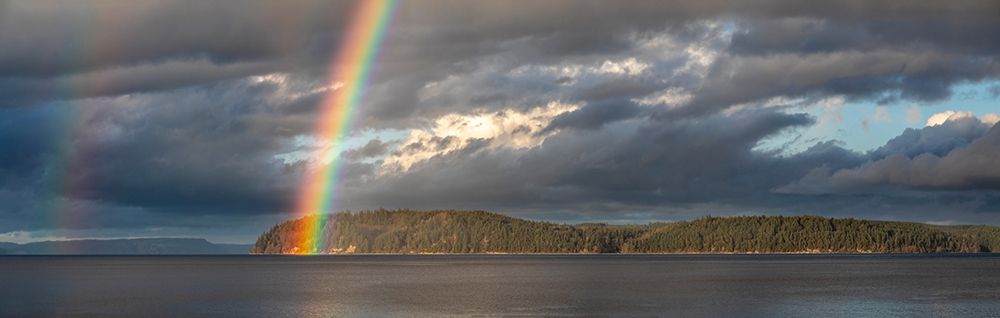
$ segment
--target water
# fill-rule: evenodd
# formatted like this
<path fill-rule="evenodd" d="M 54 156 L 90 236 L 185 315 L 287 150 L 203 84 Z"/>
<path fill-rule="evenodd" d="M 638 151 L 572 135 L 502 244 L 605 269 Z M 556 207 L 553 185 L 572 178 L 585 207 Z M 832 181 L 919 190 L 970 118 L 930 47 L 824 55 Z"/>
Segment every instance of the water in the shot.
<path fill-rule="evenodd" d="M 461 256 L 328 256 L 306 257 L 257 256 L 155 256 L 112 257 L 0 256 L 0 316 L 150 317 L 232 316 L 241 317 L 419 316 L 553 316 L 802 317 L 1000 317 L 1000 255 L 935 256 L 695 255 L 636 256 L 632 255 L 506 256 L 465 255 Z"/>

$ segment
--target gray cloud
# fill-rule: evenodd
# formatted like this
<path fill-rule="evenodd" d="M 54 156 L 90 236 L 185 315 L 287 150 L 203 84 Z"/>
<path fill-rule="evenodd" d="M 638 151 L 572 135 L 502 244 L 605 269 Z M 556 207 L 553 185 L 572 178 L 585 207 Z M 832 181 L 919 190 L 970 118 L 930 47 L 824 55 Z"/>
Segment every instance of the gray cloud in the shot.
<path fill-rule="evenodd" d="M 56 100 L 67 100 L 92 97 L 123 95 L 140 92 L 154 92 L 211 83 L 223 80 L 264 73 L 277 67 L 263 63 L 233 63 L 220 65 L 204 60 L 193 60 L 189 61 L 172 61 L 160 64 L 146 64 L 130 67 L 48 78 L 32 78 L 0 79 L 0 94 L 9 97 L 0 101 L 0 106 L 21 106 Z"/>
<path fill-rule="evenodd" d="M 895 189 L 925 191 L 942 190 L 1000 190 L 1000 176 L 997 163 L 1000 159 L 1000 127 L 996 126 L 983 131 L 987 126 L 972 117 L 949 122 L 942 125 L 924 128 L 920 131 L 910 130 L 873 152 L 876 158 L 858 167 L 837 170 L 826 167 L 817 168 L 796 182 L 778 189 L 782 192 L 795 193 L 859 193 Z M 958 135 L 969 132 L 969 126 L 977 126 L 980 134 L 968 142 Z"/>
<path fill-rule="evenodd" d="M 541 218 L 627 218 L 627 212 L 646 218 L 691 212 L 736 213 L 751 211 L 886 216 L 885 210 L 910 212 L 896 218 L 997 221 L 998 199 L 992 167 L 995 131 L 971 122 L 908 130 L 874 151 L 859 154 L 830 141 L 819 141 L 802 152 L 787 154 L 757 148 L 770 138 L 815 124 L 814 119 L 786 108 L 761 108 L 771 99 L 844 97 L 850 101 L 934 101 L 948 98 L 956 84 L 994 80 L 1000 77 L 997 2 L 964 0 L 941 3 L 902 3 L 894 1 L 625 1 L 464 2 L 442 1 L 400 2 L 353 132 L 427 128 L 442 116 L 524 111 L 556 101 L 580 106 L 553 119 L 539 147 L 493 147 L 489 138 L 469 139 L 460 150 L 435 156 L 399 173 L 381 173 L 379 161 L 405 147 L 438 150 L 458 145 L 456 137 L 439 136 L 418 144 L 399 144 L 382 136 L 346 153 L 339 195 L 344 207 L 493 208 L 533 213 Z M 0 0 L 0 202 L 0 231 L 51 229 L 49 203 L 75 204 L 91 223 L 76 228 L 121 228 L 194 227 L 201 221 L 259 224 L 287 215 L 305 163 L 289 159 L 313 149 L 304 142 L 314 127 L 328 65 L 337 50 L 352 2 L 297 0 L 278 3 L 230 1 L 36 2 Z M 884 191 L 838 191 L 842 186 Z"/>
<path fill-rule="evenodd" d="M 758 140 L 787 128 L 811 124 L 812 120 L 802 115 L 788 115 L 776 113 L 751 113 L 733 117 L 722 116 L 674 123 L 652 122 L 645 120 L 610 124 L 604 129 L 581 132 L 565 131 L 548 138 L 542 146 L 525 151 L 483 149 L 475 145 L 465 152 L 435 158 L 416 166 L 408 173 L 380 178 L 376 182 L 362 184 L 348 196 L 365 203 L 392 206 L 415 206 L 488 204 L 493 206 L 514 205 L 527 202 L 542 204 L 584 204 L 598 202 L 613 202 L 651 206 L 667 202 L 698 202 L 723 197 L 744 198 L 760 187 L 770 184 L 777 186 L 786 176 L 772 180 L 768 176 L 781 166 L 770 157 L 751 150 Z M 799 159 L 812 162 L 813 152 L 806 152 Z M 704 134 L 705 128 L 719 132 L 715 134 Z"/>
<path fill-rule="evenodd" d="M 591 103 L 586 105 L 582 108 L 572 112 L 562 114 L 553 119 L 549 124 L 541 133 L 544 133 L 559 129 L 571 128 L 582 129 L 597 129 L 607 124 L 621 120 L 635 117 L 644 111 L 642 107 L 633 102 L 626 100 L 607 100 Z"/>
<path fill-rule="evenodd" d="M 95 201 L 101 205 L 156 209 L 176 214 L 246 214 L 275 213 L 287 209 L 297 172 L 286 168 L 273 156 L 290 148 L 286 139 L 311 128 L 312 118 L 295 115 L 282 115 L 282 110 L 297 99 L 281 95 L 274 84 L 240 80 L 215 85 L 208 88 L 191 88 L 184 91 L 110 99 L 90 99 L 74 104 L 4 110 L 5 123 L 1 127 L 10 131 L 0 142 L 7 151 L 1 156 L 3 179 L 17 181 L 3 184 L 12 192 L 28 183 L 36 190 L 21 194 L 37 196 L 29 200 L 76 200 Z"/>
<path fill-rule="evenodd" d="M 378 139 L 373 139 L 364 145 L 358 148 L 348 150 L 343 156 L 348 160 L 357 161 L 382 156 L 388 153 L 391 145 Z"/>
<path fill-rule="evenodd" d="M 833 95 L 843 95 L 853 99 L 879 99 L 887 96 L 923 100 L 939 100 L 950 96 L 950 87 L 960 81 L 976 81 L 1000 75 L 1000 65 L 991 59 L 923 53 L 891 51 L 861 52 L 853 51 L 841 51 L 832 53 L 771 55 L 763 56 L 736 56 L 723 59 L 715 64 L 706 81 L 686 110 L 698 113 L 709 113 L 738 104 L 759 101 L 778 96 L 803 97 Z"/>
<path fill-rule="evenodd" d="M 845 50 L 872 51 L 894 48 L 908 50 L 931 49 L 952 54 L 995 55 L 998 45 L 987 40 L 1000 26 L 994 19 L 984 19 L 965 14 L 960 18 L 951 18 L 946 15 L 929 17 L 919 15 L 909 16 L 887 16 L 894 11 L 885 11 L 886 17 L 875 16 L 870 19 L 846 19 L 828 18 L 821 15 L 770 19 L 744 19 L 743 29 L 735 34 L 730 48 L 732 52 L 743 55 L 763 55 L 779 53 L 819 53 Z"/>
<path fill-rule="evenodd" d="M 418 4 L 400 4 L 377 78 L 386 82 L 400 76 L 427 83 L 468 67 L 471 60 L 506 52 L 516 57 L 518 63 L 550 63 L 580 56 L 607 56 L 635 50 L 634 35 L 665 31 L 684 37 L 690 22 L 725 18 L 744 31 L 735 33 L 731 50 L 736 54 L 760 52 L 806 53 L 848 51 L 869 48 L 914 48 L 913 52 L 935 52 L 991 58 L 997 50 L 986 40 L 996 26 L 992 13 L 998 6 L 990 1 L 967 1 L 937 5 L 916 5 L 888 2 L 795 4 L 783 1 L 760 1 L 752 4 L 709 1 L 679 1 L 667 4 L 657 1 L 633 1 L 629 3 L 558 1 L 542 3 L 467 3 L 435 0 Z M 5 2 L 0 33 L 0 75 L 6 79 L 8 105 L 20 105 L 59 93 L 62 78 L 156 65 L 171 74 L 166 65 L 187 61 L 215 64 L 194 73 L 177 64 L 170 81 L 151 71 L 140 77 L 97 75 L 107 87 L 92 88 L 88 95 L 110 95 L 185 86 L 252 74 L 277 71 L 323 70 L 334 52 L 352 2 L 297 0 L 279 4 L 182 1 L 107 2 L 91 7 L 72 2 Z M 902 92 L 920 98 L 940 98 L 944 93 L 940 88 L 956 80 L 981 78 L 995 73 L 955 74 L 945 71 L 902 79 L 911 89 Z M 411 94 L 394 92 L 410 98 L 376 106 L 375 114 L 395 115 L 385 107 L 409 113 L 403 105 L 416 103 Z M 916 89 L 921 84 L 934 89 L 926 96 Z M 20 90 L 36 98 L 17 98 Z M 804 28 L 796 19 L 813 22 Z M 424 83 L 414 83 L 403 86 L 413 89 Z M 949 61 L 962 63 L 961 55 Z M 259 65 L 251 69 L 239 65 Z M 571 7 L 574 14 L 563 14 Z"/>
<path fill-rule="evenodd" d="M 891 139 L 884 145 L 872 151 L 869 155 L 875 159 L 881 159 L 892 155 L 899 154 L 912 158 L 925 153 L 937 156 L 945 156 L 952 150 L 963 147 L 983 136 L 991 127 L 975 118 L 969 117 L 949 120 L 940 125 L 930 126 L 917 129 L 906 129 L 902 134 Z"/>

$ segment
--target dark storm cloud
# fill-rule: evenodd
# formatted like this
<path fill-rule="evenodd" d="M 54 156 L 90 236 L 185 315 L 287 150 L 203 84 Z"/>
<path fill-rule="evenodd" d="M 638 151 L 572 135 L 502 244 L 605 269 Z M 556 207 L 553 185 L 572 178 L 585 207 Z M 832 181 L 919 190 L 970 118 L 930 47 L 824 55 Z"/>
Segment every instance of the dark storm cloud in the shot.
<path fill-rule="evenodd" d="M 8 97 L 0 101 L 0 106 L 22 106 L 59 99 L 68 99 L 130 94 L 140 92 L 154 92 L 216 82 L 222 80 L 264 73 L 277 68 L 273 65 L 258 63 L 236 63 L 219 65 L 204 60 L 174 61 L 161 64 L 153 64 L 82 74 L 77 74 L 52 78 L 0 78 L 0 95 Z"/>
<path fill-rule="evenodd" d="M 35 2 L 5 1 L 0 22 L 0 76 L 4 80 L 6 106 L 22 106 L 40 99 L 78 96 L 103 96 L 172 88 L 248 75 L 279 71 L 322 73 L 337 47 L 349 13 L 355 4 L 347 1 L 323 1 L 298 0 L 277 3 L 222 1 L 149 1 L 137 2 L 115 1 L 87 4 L 70 1 Z M 630 44 L 618 35 L 635 27 L 648 28 L 664 24 L 653 12 L 636 14 L 631 22 L 595 19 L 606 13 L 605 6 L 597 3 L 570 18 L 557 21 L 545 18 L 562 10 L 565 4 L 482 4 L 444 1 L 400 4 L 389 41 L 393 44 L 380 68 L 388 75 L 418 73 L 424 81 L 443 76 L 467 59 L 512 49 L 537 58 L 616 51 Z M 148 70 L 137 76 L 113 77 L 98 73 L 180 63 L 187 60 L 210 64 L 197 71 L 173 64 L 161 71 L 186 75 L 165 82 L 162 75 Z M 104 87 L 91 87 L 87 92 L 60 92 L 66 77 L 99 76 Z M 235 72 L 230 69 L 247 64 L 267 66 Z M 591 24 L 599 33 L 577 29 L 584 23 Z M 622 14 L 632 14 L 632 9 L 616 9 Z"/>
<path fill-rule="evenodd" d="M 562 114 L 553 119 L 549 124 L 541 133 L 546 133 L 555 130 L 567 128 L 584 129 L 597 129 L 609 123 L 625 119 L 632 118 L 644 111 L 644 108 L 629 100 L 604 100 L 590 103 L 578 110 Z"/>
<path fill-rule="evenodd" d="M 787 54 L 760 56 L 732 56 L 716 62 L 703 85 L 692 102 L 684 108 L 688 112 L 709 113 L 738 104 L 759 101 L 778 96 L 798 97 L 840 95 L 853 99 L 876 99 L 888 96 L 931 101 L 949 97 L 951 86 L 962 81 L 977 81 L 1000 76 L 1000 65 L 994 59 L 921 52 L 877 51 L 873 52 L 839 51 L 839 52 L 803 55 Z"/>
<path fill-rule="evenodd" d="M 912 211 L 929 220 L 942 211 L 957 211 L 956 217 L 995 222 L 997 217 L 969 216 L 969 211 L 998 211 L 994 179 L 976 179 L 975 171 L 989 170 L 995 155 L 985 127 L 949 125 L 910 130 L 870 153 L 857 153 L 825 140 L 793 155 L 757 149 L 764 140 L 815 124 L 811 117 L 757 107 L 771 99 L 840 97 L 889 103 L 900 100 L 933 101 L 949 97 L 954 84 L 1000 79 L 998 32 L 1000 5 L 994 1 L 910 2 L 887 1 L 613 1 L 470 2 L 401 0 L 354 129 L 425 129 L 442 115 L 523 111 L 554 102 L 578 105 L 579 109 L 554 117 L 541 147 L 492 147 L 490 139 L 465 139 L 464 148 L 419 162 L 406 172 L 382 174 L 381 158 L 398 154 L 398 147 L 438 151 L 459 144 L 461 136 L 436 136 L 423 143 L 398 144 L 378 138 L 345 154 L 342 200 L 345 207 L 457 207 L 609 214 L 622 211 L 720 210 L 733 213 L 750 210 L 861 215 L 887 209 Z M 0 1 L 0 191 L 0 231 L 41 228 L 39 203 L 55 192 L 56 199 L 89 203 L 97 221 L 88 226 L 191 226 L 203 217 L 237 221 L 252 215 L 287 212 L 305 162 L 293 158 L 312 148 L 295 143 L 314 127 L 328 65 L 339 45 L 352 2 L 299 0 L 278 2 L 206 1 Z M 879 194 L 789 190 L 812 183 L 867 183 L 908 190 Z M 61 192 L 52 183 L 62 168 L 71 191 Z M 934 173 L 939 186 L 912 175 L 921 168 Z M 643 70 L 619 67 L 632 58 Z M 269 73 L 277 79 L 251 78 Z M 652 97 L 676 91 L 678 96 Z"/>
<path fill-rule="evenodd" d="M 571 98 L 583 101 L 600 101 L 612 99 L 624 99 L 651 94 L 666 87 L 663 83 L 658 82 L 655 78 L 634 78 L 611 80 L 584 87 Z"/>
<path fill-rule="evenodd" d="M 92 203 L 99 210 L 145 211 L 135 217 L 160 211 L 169 215 L 248 215 L 280 212 L 288 209 L 298 170 L 285 166 L 275 155 L 291 149 L 287 138 L 311 129 L 312 117 L 282 113 L 300 98 L 275 98 L 278 87 L 275 83 L 238 80 L 174 92 L 113 99 L 84 100 L 72 105 L 54 104 L 42 107 L 4 109 L 0 130 L 5 132 L 0 139 L 5 151 L 0 159 L 4 164 L 0 177 L 0 191 L 11 191 L 29 202 L 45 202 L 49 200 L 67 200 Z M 16 208 L 20 213 L 29 208 L 38 218 L 46 212 L 45 204 Z M 93 217 L 107 222 L 94 226 L 114 226 L 135 220 Z M 17 206 L 7 205 L 4 212 L 11 213 Z"/>
<path fill-rule="evenodd" d="M 442 77 L 471 58 L 509 51 L 517 52 L 520 62 L 545 62 L 577 55 L 611 54 L 628 50 L 633 43 L 627 39 L 629 33 L 681 28 L 687 21 L 745 16 L 756 20 L 799 16 L 829 22 L 813 28 L 821 32 L 842 22 L 874 21 L 864 27 L 865 39 L 899 39 L 902 44 L 921 43 L 921 49 L 958 46 L 955 40 L 988 54 L 994 53 L 980 37 L 995 33 L 981 25 L 996 26 L 997 4 L 985 0 L 942 4 L 901 4 L 893 2 L 823 3 L 802 4 L 779 1 L 764 1 L 735 3 L 719 1 L 633 1 L 625 3 L 609 3 L 601 1 L 548 1 L 544 3 L 472 3 L 449 1 L 432 1 L 400 4 L 383 62 L 384 79 L 397 74 L 425 73 L 424 80 Z M 231 63 L 262 63 L 272 66 L 256 72 L 323 68 L 322 64 L 331 57 L 353 2 L 298 0 L 273 3 L 178 1 L 104 2 L 89 5 L 71 1 L 4 1 L 0 25 L 0 73 L 9 80 L 31 80 L 37 82 L 43 79 L 148 64 L 205 59 L 221 70 L 201 76 L 190 76 L 190 83 L 173 81 L 174 85 L 194 84 L 248 74 L 222 70 Z M 734 52 L 777 50 L 790 46 L 803 32 L 781 37 L 780 27 L 752 28 L 734 38 Z M 95 90 L 92 94 L 109 95 L 167 87 L 141 84 L 142 79 L 131 78 L 119 80 L 134 86 L 130 89 Z M 847 41 L 841 48 L 854 49 L 865 47 L 856 40 Z M 746 43 L 772 44 L 762 48 L 747 48 Z M 763 32 L 779 38 L 756 41 Z M 836 48 L 837 44 L 817 44 L 825 48 Z M 800 29 L 800 25 L 790 24 L 784 28 Z M 156 81 L 158 76 L 149 76 L 147 80 Z M 113 80 L 110 86 L 122 86 Z"/>
<path fill-rule="evenodd" d="M 109 1 L 97 3 L 84 3 L 73 1 L 6 1 L 0 22 L 0 41 L 5 49 L 0 52 L 0 73 L 10 76 L 44 77 L 150 63 L 205 58 L 220 64 L 280 58 L 303 50 L 322 32 L 339 28 L 351 3 L 301 0 L 292 0 L 281 4 L 189 1 Z M 294 23 L 304 24 L 297 27 L 282 27 Z"/>
<path fill-rule="evenodd" d="M 77 141 L 71 158 L 91 158 L 84 168 L 71 174 L 80 185 L 92 192 L 86 197 L 129 205 L 153 207 L 173 207 L 180 213 L 198 213 L 202 209 L 224 209 L 226 213 L 270 213 L 287 208 L 296 177 L 272 156 L 288 148 L 281 136 L 310 127 L 307 118 L 297 122 L 277 115 L 261 116 L 276 106 L 255 98 L 255 92 L 241 89 L 236 86 L 230 95 L 214 96 L 225 88 L 191 93 L 181 100 L 172 95 L 154 96 L 147 103 L 156 107 L 145 107 L 149 113 L 136 115 L 123 112 L 121 108 L 111 108 L 86 118 L 95 131 L 111 126 L 126 133 L 87 145 L 85 139 Z M 215 106 L 211 108 L 203 107 L 210 99 Z"/>
<path fill-rule="evenodd" d="M 930 48 L 939 51 L 958 54 L 994 55 L 1000 46 L 989 39 L 1000 29 L 1000 23 L 993 19 L 969 19 L 927 18 L 911 17 L 907 19 L 890 18 L 866 20 L 832 20 L 809 17 L 799 17 L 767 20 L 759 19 L 750 19 L 742 22 L 742 30 L 734 34 L 730 49 L 733 53 L 760 55 L 791 52 L 800 53 L 819 53 L 843 50 L 854 50 L 869 51 L 888 48 L 899 48 L 909 50 L 916 50 Z"/>
<path fill-rule="evenodd" d="M 3 171 L 5 176 L 22 173 L 43 161 L 46 153 L 52 150 L 53 145 L 47 142 L 56 141 L 60 137 L 61 129 L 68 119 L 58 116 L 58 112 L 50 108 L 40 108 L 34 109 L 26 108 L 22 109 L 5 110 L 0 118 L 0 149 L 3 149 L 3 153 L 0 157 L 0 171 Z"/>

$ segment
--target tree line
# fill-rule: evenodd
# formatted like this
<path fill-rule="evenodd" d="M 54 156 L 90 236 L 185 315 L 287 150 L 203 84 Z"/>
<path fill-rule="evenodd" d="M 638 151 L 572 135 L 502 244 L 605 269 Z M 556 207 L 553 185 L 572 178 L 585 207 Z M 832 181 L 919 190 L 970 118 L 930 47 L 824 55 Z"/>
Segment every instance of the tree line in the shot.
<path fill-rule="evenodd" d="M 311 216 L 278 224 L 260 236 L 251 252 L 260 254 L 307 253 L 921 253 L 944 252 L 990 252 L 1000 248 L 1000 228 L 991 226 L 941 226 L 916 223 L 824 218 L 816 216 L 765 216 L 705 217 L 691 221 L 640 225 L 581 224 L 571 225 L 525 220 L 483 211 L 447 211 L 374 210 L 353 213 L 345 212 L 333 214 L 322 222 L 323 233 L 320 244 L 305 244 L 298 238 L 305 224 L 316 221 L 317 216 Z"/>

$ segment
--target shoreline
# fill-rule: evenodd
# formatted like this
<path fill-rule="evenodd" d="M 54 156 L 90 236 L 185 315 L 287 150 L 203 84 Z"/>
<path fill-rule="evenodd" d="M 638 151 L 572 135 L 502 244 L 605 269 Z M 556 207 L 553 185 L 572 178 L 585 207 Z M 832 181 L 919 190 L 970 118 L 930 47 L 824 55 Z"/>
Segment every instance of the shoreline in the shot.
<path fill-rule="evenodd" d="M 461 256 L 465 255 L 478 256 L 585 256 L 611 255 L 634 256 L 653 256 L 657 255 L 670 256 L 695 256 L 699 255 L 712 256 L 735 255 L 840 255 L 848 256 L 853 255 L 925 255 L 929 256 L 938 255 L 1000 255 L 998 252 L 944 252 L 922 253 L 878 252 L 863 253 L 831 252 L 785 252 L 763 253 L 733 253 L 711 252 L 678 252 L 676 253 L 339 253 L 317 254 L 268 253 L 237 254 L 241 255 L 264 256 L 288 256 L 292 257 L 299 256 L 411 256 Z"/>
<path fill-rule="evenodd" d="M 11 257 L 51 257 L 55 256 L 64 257 L 157 257 L 161 256 L 210 257 L 231 257 L 235 256 L 268 257 L 299 257 L 330 256 L 342 257 L 359 256 L 427 256 L 431 257 L 438 256 L 559 256 L 689 256 L 807 256 L 977 256 L 999 256 L 999 252 L 942 252 L 940 253 L 372 253 L 330 254 L 261 254 L 257 253 L 237 254 L 0 254 L 0 258 Z"/>

